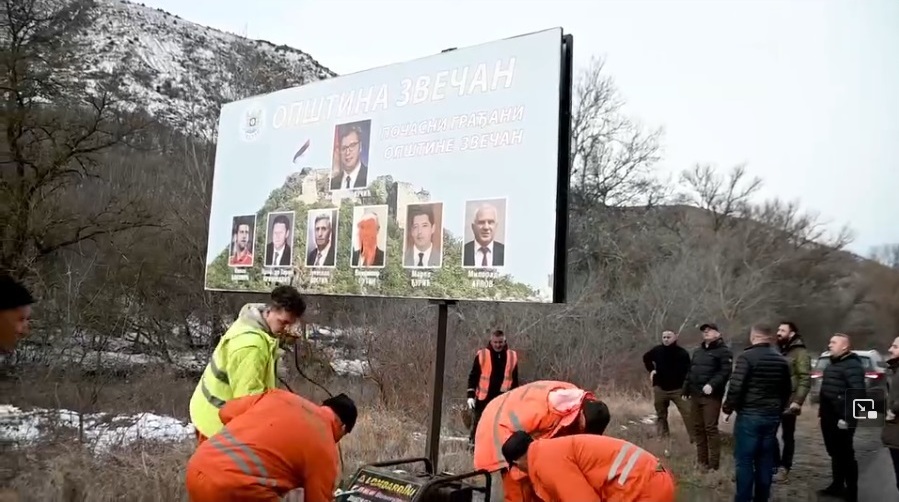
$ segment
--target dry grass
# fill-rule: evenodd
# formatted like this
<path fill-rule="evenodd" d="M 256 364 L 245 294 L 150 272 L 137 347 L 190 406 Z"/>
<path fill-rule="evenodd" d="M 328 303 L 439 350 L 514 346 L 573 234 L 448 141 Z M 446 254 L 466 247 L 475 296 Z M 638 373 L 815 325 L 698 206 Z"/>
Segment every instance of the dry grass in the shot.
<path fill-rule="evenodd" d="M 192 440 L 179 444 L 139 444 L 98 457 L 92 455 L 87 447 L 75 443 L 39 445 L 3 454 L 9 486 L 19 492 L 23 501 L 81 501 L 102 502 L 120 500 L 148 502 L 169 502 L 186 499 L 183 489 L 183 468 L 193 449 Z M 640 394 L 606 393 L 604 397 L 615 414 L 608 434 L 635 442 L 662 458 L 677 477 L 682 488 L 682 500 L 712 500 L 726 498 L 730 490 L 731 454 L 723 453 L 723 470 L 713 474 L 698 474 L 693 465 L 694 451 L 688 441 L 678 414 L 673 409 L 670 417 L 672 437 L 664 441 L 654 436 L 654 425 L 640 422 L 653 412 L 651 402 Z M 360 465 L 370 461 L 424 456 L 425 448 L 424 427 L 407 420 L 402 414 L 370 407 L 360 418 L 355 431 L 342 442 L 345 477 L 351 476 Z M 465 472 L 472 468 L 466 442 L 449 437 L 442 445 L 440 471 Z M 461 431 L 460 421 L 457 413 L 447 410 L 444 423 L 448 430 Z"/>

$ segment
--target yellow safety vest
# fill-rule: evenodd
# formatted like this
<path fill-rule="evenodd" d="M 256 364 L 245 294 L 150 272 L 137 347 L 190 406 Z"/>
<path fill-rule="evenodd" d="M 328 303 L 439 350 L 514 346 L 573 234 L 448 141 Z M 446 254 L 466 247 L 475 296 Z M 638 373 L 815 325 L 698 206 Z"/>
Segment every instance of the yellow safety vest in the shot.
<path fill-rule="evenodd" d="M 190 401 L 190 414 L 192 422 L 198 431 L 208 438 L 218 433 L 223 426 L 218 414 L 220 409 L 229 400 L 247 395 L 258 394 L 277 386 L 276 369 L 276 362 L 280 352 L 278 341 L 252 320 L 241 316 L 221 338 L 204 371 Z M 258 348 L 249 354 L 255 361 L 244 359 L 239 367 L 232 362 L 230 356 L 238 351 L 250 347 Z M 238 388 L 231 387 L 234 382 L 241 382 Z M 247 387 L 246 382 L 257 384 Z"/>

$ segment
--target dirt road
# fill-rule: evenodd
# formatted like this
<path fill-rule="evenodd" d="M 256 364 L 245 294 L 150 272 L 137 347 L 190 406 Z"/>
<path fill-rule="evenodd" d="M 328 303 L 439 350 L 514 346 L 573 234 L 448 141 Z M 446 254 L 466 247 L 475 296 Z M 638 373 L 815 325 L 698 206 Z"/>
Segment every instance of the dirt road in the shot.
<path fill-rule="evenodd" d="M 862 502 L 899 502 L 899 492 L 896 488 L 895 476 L 893 472 L 893 462 L 890 458 L 890 453 L 879 443 L 880 429 L 876 429 L 878 444 L 871 443 L 871 438 L 867 437 L 866 442 L 859 444 L 856 448 L 859 452 L 858 500 Z M 869 433 L 863 436 L 869 436 L 874 434 Z"/>
<path fill-rule="evenodd" d="M 830 459 L 825 450 L 821 433 L 811 415 L 797 428 L 796 437 L 797 448 L 790 483 L 775 486 L 773 500 L 778 501 L 814 501 L 829 502 L 836 499 L 818 498 L 816 491 L 829 484 L 831 471 Z M 879 428 L 857 429 L 854 443 L 860 472 L 859 489 L 859 501 L 864 502 L 899 502 L 899 491 L 897 491 L 889 453 L 882 447 Z"/>

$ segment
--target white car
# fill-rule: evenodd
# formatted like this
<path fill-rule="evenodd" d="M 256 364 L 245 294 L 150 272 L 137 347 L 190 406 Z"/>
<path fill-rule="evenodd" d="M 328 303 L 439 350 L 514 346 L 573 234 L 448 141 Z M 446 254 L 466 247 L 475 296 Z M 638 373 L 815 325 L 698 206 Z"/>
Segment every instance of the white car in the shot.
<path fill-rule="evenodd" d="M 886 390 L 887 382 L 886 365 L 883 356 L 876 350 L 852 350 L 861 359 L 865 372 L 866 389 L 882 389 Z M 811 376 L 812 382 L 809 397 L 810 403 L 815 403 L 819 402 L 819 397 L 823 372 L 826 367 L 830 365 L 830 355 L 829 351 L 825 351 L 816 359 L 812 359 L 812 369 Z"/>

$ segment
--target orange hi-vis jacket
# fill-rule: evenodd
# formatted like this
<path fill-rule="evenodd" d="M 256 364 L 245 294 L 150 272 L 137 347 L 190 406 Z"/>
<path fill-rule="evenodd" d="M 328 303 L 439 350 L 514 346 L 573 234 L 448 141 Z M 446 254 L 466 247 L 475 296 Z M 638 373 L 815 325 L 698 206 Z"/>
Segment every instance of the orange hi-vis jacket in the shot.
<path fill-rule="evenodd" d="M 476 390 L 475 396 L 477 400 L 482 401 L 486 400 L 488 395 L 491 375 L 493 370 L 491 356 L 489 348 L 483 348 L 478 351 L 477 355 L 480 367 L 480 376 L 478 386 Z M 511 389 L 513 382 L 513 372 L 518 363 L 518 359 L 517 352 L 511 349 L 507 349 L 503 380 L 500 389 L 500 393 L 505 393 Z"/>
<path fill-rule="evenodd" d="M 563 411 L 556 409 L 550 402 L 551 392 L 562 389 L 579 390 L 575 384 L 559 381 L 535 381 L 507 392 L 488 403 L 483 411 L 475 433 L 474 468 L 491 472 L 509 467 L 502 454 L 502 445 L 515 431 L 527 431 L 533 438 L 551 437 L 556 436 L 560 430 L 576 421 L 580 412 L 580 406 Z M 592 395 L 588 392 L 584 392 L 581 401 Z"/>
<path fill-rule="evenodd" d="M 266 501 L 278 501 L 286 493 L 297 488 L 303 488 L 305 502 L 332 502 L 339 474 L 339 456 L 337 445 L 340 423 L 330 408 L 320 406 L 286 390 L 272 389 L 260 394 L 229 400 L 219 412 L 224 428 L 199 446 L 187 465 L 187 488 L 191 502 Z"/>
<path fill-rule="evenodd" d="M 566 433 L 579 432 L 568 426 L 576 425 L 581 411 L 580 406 L 585 399 L 594 397 L 591 393 L 583 391 L 573 384 L 560 381 L 535 381 L 505 393 L 488 403 L 481 415 L 475 434 L 474 459 L 474 469 L 492 472 L 509 468 L 502 453 L 502 446 L 515 431 L 527 431 L 534 439 L 554 437 Z M 521 502 L 528 498 L 528 490 L 525 484 L 527 476 L 516 467 L 502 473 L 503 491 L 503 499 L 507 502 Z M 551 398 L 554 391 L 562 391 L 579 396 L 574 406 L 569 405 L 562 407 L 553 404 Z"/>
<path fill-rule="evenodd" d="M 641 448 L 624 440 L 606 436 L 587 434 L 580 434 L 556 438 L 539 440 L 532 443 L 527 453 L 527 469 L 532 488 L 538 497 L 545 502 L 675 502 L 675 484 L 671 474 L 662 467 L 659 459 Z"/>

